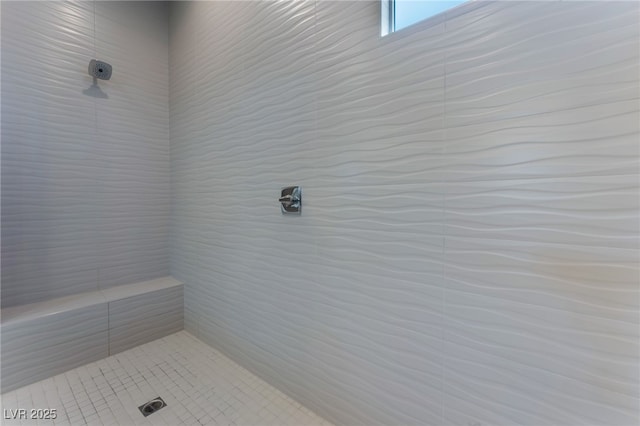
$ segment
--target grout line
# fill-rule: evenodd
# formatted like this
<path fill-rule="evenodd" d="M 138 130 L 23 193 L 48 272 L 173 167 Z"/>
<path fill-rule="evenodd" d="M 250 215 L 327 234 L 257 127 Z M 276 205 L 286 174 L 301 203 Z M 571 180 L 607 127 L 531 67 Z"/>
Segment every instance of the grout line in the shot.
<path fill-rule="evenodd" d="M 441 334 L 442 338 L 441 359 L 441 424 L 445 424 L 445 393 L 446 371 L 446 357 L 445 350 L 446 332 L 445 328 L 446 324 L 446 238 L 446 203 L 447 199 L 446 188 L 446 171 L 441 174 L 442 196 L 442 260 L 442 289 Z M 443 116 L 442 120 L 443 126 L 443 131 L 442 135 L 443 141 L 442 155 L 446 163 L 446 159 L 448 134 L 447 133 L 448 124 L 447 117 L 447 52 L 445 49 L 443 55 Z M 443 29 L 441 37 L 444 39 L 447 31 L 447 11 L 444 15 Z"/>
<path fill-rule="evenodd" d="M 108 355 L 110 356 L 112 355 L 111 350 L 110 343 L 111 345 L 111 338 L 110 333 L 111 329 L 110 324 L 110 308 L 111 302 L 107 302 L 107 341 Z"/>

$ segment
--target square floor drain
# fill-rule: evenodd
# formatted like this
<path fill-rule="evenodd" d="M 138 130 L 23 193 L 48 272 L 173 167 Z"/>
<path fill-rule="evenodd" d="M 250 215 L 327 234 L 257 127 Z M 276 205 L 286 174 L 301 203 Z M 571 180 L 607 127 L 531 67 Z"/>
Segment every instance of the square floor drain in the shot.
<path fill-rule="evenodd" d="M 141 413 L 146 417 L 166 406 L 166 404 L 162 398 L 158 397 L 138 407 Z"/>

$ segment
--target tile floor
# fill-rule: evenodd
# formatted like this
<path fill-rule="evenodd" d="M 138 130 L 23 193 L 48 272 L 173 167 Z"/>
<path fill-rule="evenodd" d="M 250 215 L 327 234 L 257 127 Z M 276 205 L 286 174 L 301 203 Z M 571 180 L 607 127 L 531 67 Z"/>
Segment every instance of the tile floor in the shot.
<path fill-rule="evenodd" d="M 166 337 L 2 395 L 2 425 L 168 425 L 331 425 L 323 419 L 185 331 L 181 331 Z M 164 399 L 167 406 L 145 418 L 137 407 L 158 396 Z M 56 409 L 55 420 L 11 419 L 22 414 L 16 409 L 25 409 L 26 417 L 48 414 L 44 411 L 31 413 L 30 409 Z"/>

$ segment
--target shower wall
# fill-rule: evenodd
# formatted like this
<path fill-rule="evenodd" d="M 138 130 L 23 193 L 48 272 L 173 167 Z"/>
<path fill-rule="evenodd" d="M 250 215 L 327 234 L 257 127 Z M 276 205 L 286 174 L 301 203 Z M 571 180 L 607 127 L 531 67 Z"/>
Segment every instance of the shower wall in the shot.
<path fill-rule="evenodd" d="M 163 2 L 3 2 L 2 10 L 2 307 L 19 305 L 168 275 L 169 162 L 167 5 Z M 96 88 L 86 70 L 93 57 L 113 64 L 113 75 L 110 81 L 98 81 Z"/>
<path fill-rule="evenodd" d="M 338 424 L 565 425 L 588 424 L 629 425 L 638 421 L 638 98 L 638 4 L 634 2 L 472 2 L 439 17 L 380 39 L 379 2 L 302 2 L 201 2 L 172 4 L 170 18 L 170 86 L 172 207 L 170 241 L 171 274 L 185 283 L 185 328 Z M 281 186 L 303 186 L 302 216 L 282 216 L 277 200 Z"/>

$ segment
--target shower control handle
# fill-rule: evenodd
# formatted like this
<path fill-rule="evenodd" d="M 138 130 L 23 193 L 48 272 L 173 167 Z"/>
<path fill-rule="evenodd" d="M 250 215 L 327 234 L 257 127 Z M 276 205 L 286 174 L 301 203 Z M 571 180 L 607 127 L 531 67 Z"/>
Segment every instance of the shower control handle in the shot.
<path fill-rule="evenodd" d="M 278 200 L 281 204 L 281 210 L 283 214 L 295 214 L 299 215 L 301 211 L 302 195 L 300 186 L 289 186 L 281 189 L 281 193 Z"/>
<path fill-rule="evenodd" d="M 299 198 L 295 197 L 292 195 L 287 195 L 280 198 L 279 197 L 279 202 L 288 206 L 290 206 L 300 201 Z"/>

